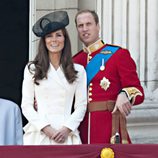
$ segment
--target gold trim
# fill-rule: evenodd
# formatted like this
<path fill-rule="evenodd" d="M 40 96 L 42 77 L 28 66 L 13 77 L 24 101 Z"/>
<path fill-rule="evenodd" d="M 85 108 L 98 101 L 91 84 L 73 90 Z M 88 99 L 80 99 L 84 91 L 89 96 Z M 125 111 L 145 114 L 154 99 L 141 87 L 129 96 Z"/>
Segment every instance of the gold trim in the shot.
<path fill-rule="evenodd" d="M 114 158 L 115 156 L 113 155 L 115 155 L 113 150 L 110 148 L 106 148 L 106 147 L 102 149 L 101 152 L 100 157 L 103 158 Z"/>
<path fill-rule="evenodd" d="M 134 104 L 136 96 L 143 96 L 143 94 L 139 91 L 140 90 L 135 87 L 126 87 L 128 88 L 123 88 L 122 91 L 124 91 L 127 95 L 128 99 L 130 100 L 132 104 Z"/>
<path fill-rule="evenodd" d="M 104 46 L 104 44 L 100 38 L 99 40 L 98 40 L 94 43 L 87 47 L 84 47 L 83 50 L 88 53 L 90 54 Z"/>
<path fill-rule="evenodd" d="M 106 51 L 101 51 L 101 54 L 111 54 L 113 52 L 109 51 L 104 50 Z"/>

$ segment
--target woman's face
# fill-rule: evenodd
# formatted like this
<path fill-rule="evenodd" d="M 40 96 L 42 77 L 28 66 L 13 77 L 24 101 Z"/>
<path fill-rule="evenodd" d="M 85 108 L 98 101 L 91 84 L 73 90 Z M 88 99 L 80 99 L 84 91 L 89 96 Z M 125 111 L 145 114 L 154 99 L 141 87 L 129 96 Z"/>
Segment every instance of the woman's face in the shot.
<path fill-rule="evenodd" d="M 61 53 L 63 48 L 64 48 L 64 44 L 65 38 L 62 30 L 60 30 L 62 29 L 58 30 L 49 34 L 48 33 L 45 37 L 46 48 L 47 47 L 49 53 Z"/>

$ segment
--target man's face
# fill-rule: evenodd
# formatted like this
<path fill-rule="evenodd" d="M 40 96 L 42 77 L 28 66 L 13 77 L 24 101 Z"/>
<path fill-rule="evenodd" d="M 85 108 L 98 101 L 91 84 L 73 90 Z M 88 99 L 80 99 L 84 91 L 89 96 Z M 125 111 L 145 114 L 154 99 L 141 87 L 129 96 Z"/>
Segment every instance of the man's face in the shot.
<path fill-rule="evenodd" d="M 84 46 L 88 46 L 92 44 L 99 39 L 99 32 L 100 28 L 98 23 L 97 25 L 94 19 L 94 18 L 91 13 L 82 13 L 78 15 L 76 20 L 77 24 L 77 29 L 80 40 L 86 45 Z"/>

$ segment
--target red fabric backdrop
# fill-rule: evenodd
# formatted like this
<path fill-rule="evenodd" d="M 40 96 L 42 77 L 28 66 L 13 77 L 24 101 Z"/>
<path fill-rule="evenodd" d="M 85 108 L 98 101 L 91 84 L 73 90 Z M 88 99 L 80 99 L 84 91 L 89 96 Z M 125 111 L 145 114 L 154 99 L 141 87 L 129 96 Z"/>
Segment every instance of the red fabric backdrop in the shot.
<path fill-rule="evenodd" d="M 113 150 L 115 154 L 115 158 L 158 158 L 158 145 L 150 144 L 145 144 L 141 145 L 137 144 L 138 145 L 123 145 L 119 144 L 115 145 L 107 144 L 97 144 L 95 145 L 79 145 L 59 146 L 0 146 L 0 158 L 99 158 L 101 150 L 105 147 L 109 147 Z"/>

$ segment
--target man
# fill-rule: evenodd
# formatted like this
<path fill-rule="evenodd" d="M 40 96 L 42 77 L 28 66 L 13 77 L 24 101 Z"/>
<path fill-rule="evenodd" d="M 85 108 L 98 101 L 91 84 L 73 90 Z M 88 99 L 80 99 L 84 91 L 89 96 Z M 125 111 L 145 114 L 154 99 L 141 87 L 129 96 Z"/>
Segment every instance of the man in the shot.
<path fill-rule="evenodd" d="M 87 74 L 88 81 L 88 111 L 86 116 L 80 128 L 81 136 L 83 143 L 117 143 L 117 141 L 123 144 L 131 143 L 126 127 L 126 118 L 130 113 L 133 105 L 136 105 L 142 103 L 144 99 L 144 92 L 139 80 L 138 76 L 136 72 L 136 65 L 134 61 L 131 57 L 129 51 L 118 46 L 106 44 L 99 38 L 99 34 L 100 28 L 99 24 L 98 15 L 94 11 L 88 10 L 83 10 L 78 12 L 75 18 L 75 22 L 80 40 L 83 42 L 84 46 L 83 50 L 82 50 L 73 57 L 75 62 L 80 64 L 84 66 L 86 70 Z M 116 139 L 118 135 L 118 139 Z"/>

